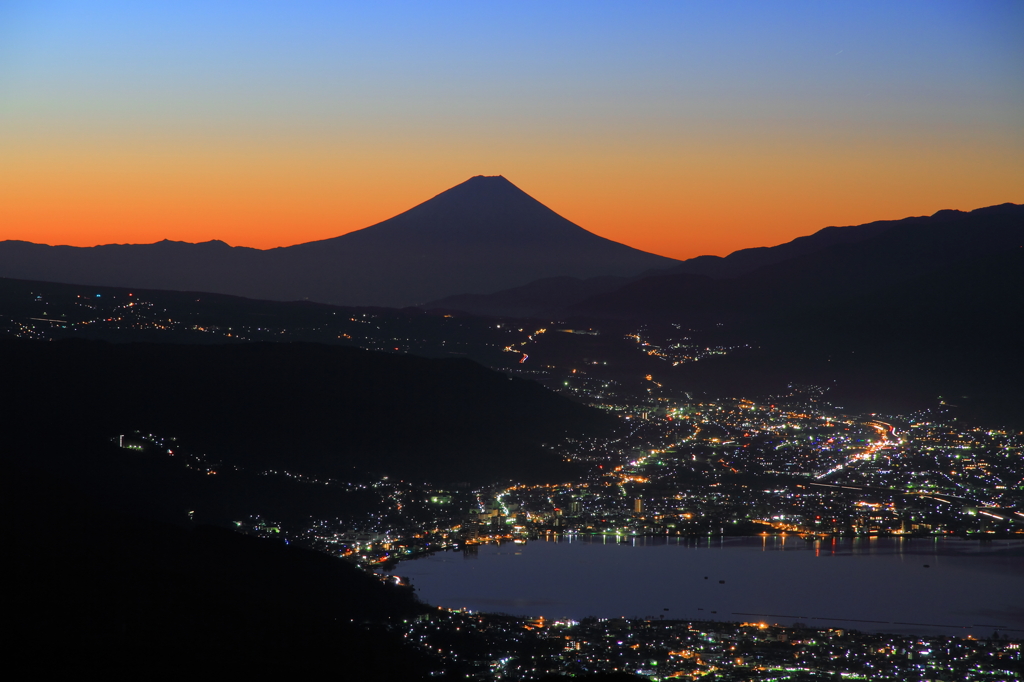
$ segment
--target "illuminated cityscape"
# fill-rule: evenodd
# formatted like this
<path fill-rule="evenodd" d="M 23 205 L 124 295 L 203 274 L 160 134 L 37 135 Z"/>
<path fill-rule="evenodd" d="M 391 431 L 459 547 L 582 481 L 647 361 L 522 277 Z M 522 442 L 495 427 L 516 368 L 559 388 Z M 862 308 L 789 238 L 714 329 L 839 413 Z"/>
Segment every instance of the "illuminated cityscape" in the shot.
<path fill-rule="evenodd" d="M 261 479 L 293 489 L 298 500 L 315 488 L 332 494 L 334 514 L 303 513 L 300 506 L 280 517 L 256 497 L 227 523 L 237 531 L 338 556 L 390 585 L 407 586 L 402 563 L 441 552 L 473 553 L 480 547 L 591 538 L 603 543 L 680 542 L 759 536 L 805 543 L 817 552 L 848 538 L 956 538 L 982 541 L 1024 539 L 1024 434 L 1010 429 L 975 426 L 958 415 L 957 406 L 938 400 L 931 408 L 906 414 L 854 413 L 832 404 L 827 386 L 794 383 L 777 395 L 726 398 L 698 396 L 672 378 L 670 369 L 752 349 L 753 345 L 715 342 L 705 333 L 675 325 L 594 324 L 570 327 L 558 322 L 497 321 L 458 315 L 309 306 L 298 319 L 276 304 L 259 304 L 225 324 L 217 297 L 109 290 L 95 293 L 69 285 L 26 285 L 6 323 L 9 336 L 38 340 L 84 338 L 120 340 L 213 338 L 221 343 L 296 340 L 359 346 L 389 353 L 471 357 L 505 373 L 541 381 L 554 391 L 597 408 L 614 419 L 614 429 L 597 436 L 571 436 L 545 443 L 550 456 L 575 465 L 576 476 L 542 482 L 432 483 L 355 471 L 350 480 L 278 467 L 259 469 L 221 449 L 215 454 L 172 433 L 125 432 L 108 436 L 124 452 L 165 461 L 213 485 L 258 487 Z M 627 673 L 654 680 L 677 678 L 731 680 L 818 679 L 1018 679 L 1022 669 L 1019 631 L 977 626 L 964 636 L 887 634 L 852 623 L 756 615 L 756 622 L 735 622 L 741 615 L 703 611 L 715 620 L 672 620 L 670 615 L 558 620 L 436 607 L 419 616 L 389 619 L 385 627 L 431 660 L 434 673 L 480 680 L 529 680 L 551 675 Z M 187 509 L 191 524 L 212 521 L 209 509 Z"/>
<path fill-rule="evenodd" d="M 44 679 L 234 679 L 523 682 L 844 682 L 1007 682 L 1024 678 L 1024 77 L 1024 1 L 877 3 L 764 1 L 613 3 L 249 3 L 13 1 L 0 5 L 0 355 L 5 396 L 0 444 L 8 667 Z"/>

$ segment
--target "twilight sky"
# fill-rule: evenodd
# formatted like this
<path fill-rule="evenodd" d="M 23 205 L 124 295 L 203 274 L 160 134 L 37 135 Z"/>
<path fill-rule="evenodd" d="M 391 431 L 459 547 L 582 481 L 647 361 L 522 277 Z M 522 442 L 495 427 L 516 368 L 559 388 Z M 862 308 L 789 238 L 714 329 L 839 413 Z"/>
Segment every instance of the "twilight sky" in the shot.
<path fill-rule="evenodd" d="M 476 174 L 503 175 L 552 209 L 595 233 L 656 253 L 681 258 L 782 242 L 826 226 L 1024 201 L 1024 2 L 532 2 L 51 2 L 0 2 L 0 238 L 79 245 L 215 239 L 264 248 L 331 237 L 384 220 Z"/>

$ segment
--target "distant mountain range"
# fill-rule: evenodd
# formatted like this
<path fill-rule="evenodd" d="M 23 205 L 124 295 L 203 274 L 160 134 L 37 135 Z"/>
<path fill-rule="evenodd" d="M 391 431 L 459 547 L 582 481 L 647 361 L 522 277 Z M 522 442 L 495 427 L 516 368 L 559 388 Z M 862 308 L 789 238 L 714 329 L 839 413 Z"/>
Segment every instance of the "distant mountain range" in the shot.
<path fill-rule="evenodd" d="M 932 215 L 825 229 L 781 245 L 740 250 L 725 257 L 705 256 L 679 261 L 647 253 L 595 235 L 556 214 L 500 176 L 477 176 L 387 221 L 336 238 L 267 250 L 230 246 L 218 240 L 199 244 L 165 241 L 146 245 L 50 246 L 18 241 L 0 241 L 0 277 L 105 286 L 219 293 L 273 301 L 305 300 L 342 305 L 403 307 L 412 306 L 494 316 L 569 318 L 657 319 L 697 326 L 764 319 L 840 297 L 868 294 L 981 257 L 994 256 L 1024 245 L 1024 206 L 1009 203 L 970 211 L 942 210 Z"/>
<path fill-rule="evenodd" d="M 1024 245 L 1024 205 L 1004 204 L 967 212 L 944 210 L 929 216 L 843 227 L 830 227 L 775 247 L 740 250 L 726 257 L 703 256 L 682 262 L 662 272 L 631 277 L 571 278 L 550 278 L 487 295 L 461 295 L 430 302 L 428 308 L 459 310 L 476 314 L 529 317 L 575 317 L 668 320 L 694 326 L 769 319 L 777 315 L 847 297 L 877 292 L 929 274 L 940 278 L 946 269 L 977 259 L 1008 253 Z"/>
<path fill-rule="evenodd" d="M 494 292 L 548 277 L 590 278 L 604 276 L 628 277 L 677 264 L 676 260 L 640 251 L 593 234 L 560 216 L 500 176 L 477 176 L 389 220 L 336 238 L 267 250 L 230 246 L 217 240 L 198 244 L 167 241 L 142 245 L 107 245 L 92 247 L 51 246 L 19 241 L 0 241 L 0 277 L 82 284 L 222 293 L 269 300 L 306 300 L 344 305 L 405 307 L 457 294 Z"/>

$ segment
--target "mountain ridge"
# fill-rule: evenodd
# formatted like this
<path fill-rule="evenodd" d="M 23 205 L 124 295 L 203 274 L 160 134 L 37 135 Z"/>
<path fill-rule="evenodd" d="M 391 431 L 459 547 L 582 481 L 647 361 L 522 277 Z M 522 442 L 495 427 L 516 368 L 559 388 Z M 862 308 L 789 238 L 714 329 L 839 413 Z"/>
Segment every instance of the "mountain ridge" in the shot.
<path fill-rule="evenodd" d="M 1006 203 L 964 211 L 957 209 L 941 209 L 928 216 L 910 216 L 900 219 L 890 219 L 874 221 L 858 225 L 828 226 L 808 235 L 804 235 L 784 243 L 769 247 L 754 247 L 737 250 L 723 257 L 713 256 L 700 256 L 686 260 L 668 270 L 672 272 L 682 272 L 707 275 L 718 278 L 734 277 L 764 266 L 784 261 L 797 256 L 809 254 L 827 247 L 860 242 L 896 228 L 917 223 L 938 222 L 963 218 L 971 215 L 980 216 L 1012 211 L 1018 204 Z"/>
<path fill-rule="evenodd" d="M 403 307 L 454 294 L 496 291 L 550 276 L 627 276 L 676 264 L 674 259 L 644 252 L 586 231 L 529 196 L 502 176 L 476 176 L 388 220 L 331 239 L 266 250 L 230 246 L 219 240 L 197 243 L 165 241 L 142 245 L 104 245 L 92 247 L 51 246 L 24 242 L 0 242 L 0 276 L 67 283 L 222 293 L 269 300 L 310 300 L 334 304 Z"/>
<path fill-rule="evenodd" d="M 1 339 L 0 350 L 10 367 L 9 382 L 26 384 L 21 403 L 7 416 L 25 432 L 62 433 L 100 441 L 114 434 L 135 431 L 173 435 L 209 453 L 260 470 L 282 468 L 322 477 L 352 477 L 354 468 L 403 479 L 479 481 L 566 475 L 576 468 L 542 445 L 588 429 L 605 430 L 614 420 L 604 413 L 550 392 L 537 383 L 498 372 L 461 357 L 437 359 L 314 343 L 249 342 L 231 346 L 142 342 L 122 344 L 75 339 L 43 343 L 22 339 Z M 50 387 L 59 375 L 66 389 L 55 394 Z M 35 406 L 48 405 L 41 414 Z"/>
<path fill-rule="evenodd" d="M 716 279 L 706 274 L 676 273 L 637 280 L 616 291 L 592 297 L 570 308 L 573 314 L 621 317 L 650 316 L 663 319 L 668 316 L 695 324 L 746 321 L 773 317 L 782 311 L 823 304 L 837 296 L 861 296 L 928 273 L 935 273 L 974 259 L 1008 252 L 1024 246 L 1024 206 L 1002 205 L 996 210 L 978 209 L 950 220 L 948 214 L 936 218 L 914 218 L 854 243 L 838 243 L 813 252 L 762 266 L 733 278 Z"/>
<path fill-rule="evenodd" d="M 622 279 L 616 287 L 608 278 L 569 282 L 542 279 L 516 288 L 485 295 L 460 295 L 430 302 L 425 308 L 461 311 L 484 315 L 615 317 L 620 319 L 646 314 L 660 316 L 688 313 L 708 314 L 725 303 L 734 314 L 738 303 L 763 298 L 763 293 L 793 286 L 793 277 L 803 276 L 805 288 L 812 291 L 816 276 L 822 286 L 838 286 L 838 277 L 856 278 L 856 264 L 842 264 L 846 253 L 860 250 L 864 266 L 885 258 L 886 243 L 900 250 L 900 258 L 889 258 L 889 268 L 879 267 L 876 276 L 887 280 L 945 266 L 972 255 L 985 255 L 1016 245 L 1024 234 L 1024 205 L 1008 203 L 966 211 L 943 209 L 932 215 L 874 222 L 856 226 L 828 227 L 777 246 L 742 249 L 725 257 L 699 256 L 667 269 Z M 830 259 L 831 265 L 818 267 L 815 260 Z M 878 254 L 862 246 L 870 243 L 877 244 Z M 803 295 L 798 288 L 786 295 Z"/>

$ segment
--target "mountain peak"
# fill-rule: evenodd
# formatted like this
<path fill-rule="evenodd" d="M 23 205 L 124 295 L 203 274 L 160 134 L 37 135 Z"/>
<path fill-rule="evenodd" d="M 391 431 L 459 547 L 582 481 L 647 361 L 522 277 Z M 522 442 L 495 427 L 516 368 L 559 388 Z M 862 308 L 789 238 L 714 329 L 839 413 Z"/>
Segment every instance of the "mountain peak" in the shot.
<path fill-rule="evenodd" d="M 156 248 L 128 246 L 119 249 L 73 250 L 56 258 L 47 254 L 27 259 L 23 249 L 0 247 L 0 275 L 34 279 L 146 288 L 203 291 L 277 300 L 302 300 L 353 305 L 407 306 L 462 293 L 479 294 L 499 291 L 549 277 L 631 276 L 676 264 L 675 260 L 637 250 L 591 233 L 542 204 L 501 175 L 473 177 L 396 216 L 375 225 L 326 240 L 262 251 L 229 246 L 218 239 L 196 245 L 161 241 Z"/>
<path fill-rule="evenodd" d="M 554 234 L 573 233 L 596 237 L 562 217 L 535 199 L 501 175 L 489 176 L 479 175 L 470 178 L 393 218 L 366 229 L 345 235 L 339 239 L 350 239 L 356 235 L 367 236 L 386 230 L 393 238 L 402 240 L 428 238 L 467 243 L 502 235 L 508 239 L 519 240 L 529 235 L 542 239 L 549 238 Z"/>
<path fill-rule="evenodd" d="M 502 175 L 477 175 L 441 193 L 426 203 L 430 203 L 435 200 L 444 197 L 453 197 L 460 201 L 464 201 L 468 199 L 477 199 L 481 201 L 494 203 L 508 200 L 513 197 L 529 199 L 532 203 L 536 201 Z"/>

